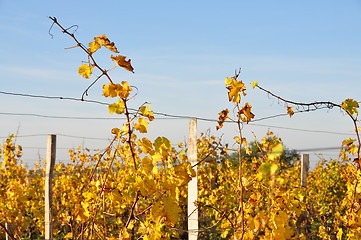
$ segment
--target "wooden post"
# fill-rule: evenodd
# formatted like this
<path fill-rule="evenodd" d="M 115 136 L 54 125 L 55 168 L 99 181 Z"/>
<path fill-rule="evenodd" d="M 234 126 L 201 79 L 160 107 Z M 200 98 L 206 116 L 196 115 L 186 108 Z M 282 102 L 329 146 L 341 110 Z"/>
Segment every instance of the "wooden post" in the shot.
<path fill-rule="evenodd" d="M 302 154 L 301 157 L 301 187 L 306 187 L 306 180 L 307 174 L 309 170 L 309 155 L 307 154 Z"/>
<path fill-rule="evenodd" d="M 47 150 L 46 162 L 45 183 L 45 240 L 52 240 L 53 238 L 53 231 L 52 226 L 53 228 L 52 219 L 52 187 L 53 169 L 55 164 L 56 152 L 56 135 L 48 135 Z"/>
<path fill-rule="evenodd" d="M 12 223 L 5 223 L 6 235 L 6 240 L 10 240 L 14 239 L 13 236 L 12 227 Z"/>
<path fill-rule="evenodd" d="M 197 165 L 192 169 L 194 169 L 197 175 L 188 183 L 188 240 L 197 240 L 198 236 L 198 209 L 195 203 L 198 199 L 198 184 L 197 177 L 198 179 Z M 197 163 L 197 121 L 195 118 L 190 120 L 189 130 L 188 145 L 188 151 L 187 155 L 189 161 L 192 166 Z"/>

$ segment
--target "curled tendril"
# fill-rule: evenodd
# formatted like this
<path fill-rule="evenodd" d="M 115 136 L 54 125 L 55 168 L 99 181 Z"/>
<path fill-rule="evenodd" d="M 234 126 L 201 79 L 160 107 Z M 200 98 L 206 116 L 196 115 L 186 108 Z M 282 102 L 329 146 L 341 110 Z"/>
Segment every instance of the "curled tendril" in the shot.
<path fill-rule="evenodd" d="M 54 20 L 50 27 L 48 31 L 48 34 L 51 36 L 52 40 L 54 36 L 51 32 L 52 29 L 55 23 Z M 55 20 L 56 20 L 56 19 L 55 18 Z"/>
<path fill-rule="evenodd" d="M 69 32 L 67 31 L 73 28 L 77 28 L 73 31 L 72 35 L 73 34 L 78 30 L 79 26 L 77 25 L 73 25 L 69 27 L 62 31 L 65 32 Z"/>

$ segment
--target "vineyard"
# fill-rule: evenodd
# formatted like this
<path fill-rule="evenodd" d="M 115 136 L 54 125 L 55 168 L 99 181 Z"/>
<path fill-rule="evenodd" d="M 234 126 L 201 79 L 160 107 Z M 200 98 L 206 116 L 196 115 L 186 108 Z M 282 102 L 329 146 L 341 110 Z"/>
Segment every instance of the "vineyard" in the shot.
<path fill-rule="evenodd" d="M 98 76 L 82 95 L 82 99 L 86 98 L 89 89 L 102 78 L 108 82 L 103 85 L 102 93 L 105 98 L 116 99 L 108 107 L 108 113 L 125 117 L 124 125 L 112 128 L 113 138 L 105 150 L 92 150 L 80 148 L 69 151 L 70 164 L 57 163 L 52 174 L 52 236 L 56 239 L 187 239 L 191 231 L 187 225 L 188 215 L 188 185 L 191 180 L 198 180 L 198 197 L 195 203 L 198 214 L 198 228 L 196 232 L 197 239 L 361 239 L 361 197 L 360 140 L 358 122 L 358 102 L 348 98 L 340 104 L 329 102 L 300 103 L 287 100 L 262 87 L 257 81 L 247 86 L 239 77 L 241 71 L 236 71 L 234 77 L 227 77 L 225 81 L 230 107 L 219 112 L 217 129 L 221 129 L 226 121 L 235 124 L 238 129 L 231 144 L 224 143 L 222 139 L 203 132 L 195 141 L 196 161 L 190 155 L 190 142 L 179 143 L 176 147 L 165 137 L 159 137 L 152 141 L 145 137 L 151 122 L 156 120 L 149 104 L 145 103 L 135 110 L 128 106 L 136 94 L 133 85 L 125 81 L 116 81 L 110 76 L 111 71 L 119 67 L 133 73 L 134 69 L 129 58 L 123 55 L 111 55 L 110 59 L 115 63 L 115 68 L 103 69 L 99 64 L 96 57 L 97 51 L 102 48 L 115 54 L 119 54 L 117 47 L 104 35 L 97 36 L 87 46 L 83 44 L 54 18 L 50 17 L 54 28 L 59 27 L 64 34 L 73 39 L 76 45 L 70 48 L 81 49 L 87 56 L 78 69 L 78 73 L 86 79 L 92 78 L 97 70 Z M 338 108 L 348 117 L 355 131 L 355 138 L 345 139 L 340 147 L 339 159 L 331 160 L 322 159 L 313 170 L 308 173 L 305 186 L 300 186 L 301 167 L 299 154 L 288 155 L 282 140 L 270 131 L 258 141 L 247 140 L 243 135 L 243 129 L 255 117 L 250 103 L 244 101 L 249 88 L 261 91 L 283 103 L 290 118 L 297 109 L 316 110 L 323 108 Z M 11 135 L 1 146 L 0 178 L 0 239 L 46 239 L 45 226 L 44 193 L 47 161 L 39 161 L 31 170 L 22 163 L 22 147 L 15 144 L 15 135 Z M 12 224 L 11 232 L 7 230 L 7 224 Z"/>

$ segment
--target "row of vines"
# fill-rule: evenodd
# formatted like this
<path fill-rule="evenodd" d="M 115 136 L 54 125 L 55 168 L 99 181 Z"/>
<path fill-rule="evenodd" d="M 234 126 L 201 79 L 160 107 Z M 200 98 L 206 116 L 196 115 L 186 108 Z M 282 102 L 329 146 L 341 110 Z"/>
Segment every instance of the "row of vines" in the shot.
<path fill-rule="evenodd" d="M 83 98 L 87 96 L 89 88 L 102 77 L 109 81 L 103 87 L 103 97 L 116 99 L 108 108 L 110 114 L 125 116 L 126 120 L 119 126 L 112 129 L 113 139 L 104 151 L 95 151 L 81 148 L 69 150 L 70 164 L 57 163 L 54 170 L 53 191 L 53 226 L 55 239 L 187 239 L 187 183 L 197 175 L 199 184 L 199 197 L 196 203 L 199 213 L 199 239 L 361 239 L 361 193 L 359 160 L 360 152 L 360 140 L 357 127 L 358 103 L 350 98 L 339 105 L 329 102 L 299 103 L 286 100 L 261 87 L 256 81 L 251 86 L 267 93 L 285 103 L 288 115 L 293 116 L 295 109 L 305 108 L 338 107 L 351 118 L 357 138 L 343 141 L 339 160 L 321 160 L 308 176 L 306 187 L 300 187 L 300 164 L 297 158 L 285 162 L 283 142 L 270 131 L 258 142 L 251 144 L 242 134 L 242 130 L 254 117 L 250 103 L 243 103 L 247 88 L 242 80 L 238 80 L 239 72 L 225 80 L 232 111 L 225 109 L 220 112 L 217 129 L 221 129 L 225 121 L 230 121 L 237 125 L 239 130 L 234 139 L 238 149 L 232 150 L 222 140 L 208 134 L 202 134 L 197 141 L 198 154 L 197 173 L 187 159 L 187 143 L 181 143 L 176 147 L 165 137 L 159 137 L 152 141 L 145 137 L 149 123 L 155 119 L 150 104 L 144 104 L 136 109 L 130 108 L 129 103 L 136 95 L 134 86 L 125 81 L 117 82 L 111 78 L 110 71 L 119 66 L 134 73 L 132 62 L 122 55 L 110 56 L 117 66 L 110 69 L 103 69 L 96 60 L 95 55 L 103 47 L 118 55 L 118 48 L 104 35 L 98 36 L 86 46 L 79 42 L 75 35 L 60 25 L 56 18 L 50 17 L 54 24 L 77 43 L 73 48 L 80 48 L 87 54 L 87 60 L 78 68 L 78 73 L 87 79 L 92 77 L 93 71 L 98 71 L 98 76 L 83 94 Z M 39 162 L 31 170 L 22 164 L 22 147 L 15 144 L 15 136 L 10 136 L 1 147 L 0 178 L 0 226 L 4 231 L 0 231 L 0 238 L 5 238 L 5 223 L 13 223 L 13 239 L 41 239 L 44 235 L 44 184 L 45 162 Z"/>

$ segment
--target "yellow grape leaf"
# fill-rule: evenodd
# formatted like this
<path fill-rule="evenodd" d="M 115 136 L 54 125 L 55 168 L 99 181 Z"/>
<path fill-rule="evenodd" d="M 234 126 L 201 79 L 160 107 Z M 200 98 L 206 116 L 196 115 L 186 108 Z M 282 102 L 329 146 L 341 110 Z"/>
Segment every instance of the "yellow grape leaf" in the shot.
<path fill-rule="evenodd" d="M 287 113 L 291 118 L 294 114 L 294 112 L 292 107 L 287 106 Z"/>
<path fill-rule="evenodd" d="M 118 103 L 114 103 L 109 105 L 108 108 L 110 114 L 114 114 L 114 113 L 118 114 L 122 114 L 123 113 L 125 109 L 124 102 L 120 99 L 119 98 Z"/>
<path fill-rule="evenodd" d="M 181 180 L 182 184 L 187 184 L 191 179 L 188 172 L 187 165 L 183 164 L 179 164 L 174 167 L 174 171 L 177 178 Z"/>
<path fill-rule="evenodd" d="M 264 176 L 271 176 L 275 174 L 279 168 L 280 167 L 276 164 L 272 164 L 268 162 L 265 163 L 264 163 L 259 167 L 258 171 Z"/>
<path fill-rule="evenodd" d="M 92 42 L 91 42 L 87 45 L 89 46 L 88 51 L 92 53 L 96 52 L 100 47 L 101 49 L 101 46 L 98 42 L 94 41 Z"/>
<path fill-rule="evenodd" d="M 237 144 L 242 144 L 242 139 L 240 137 L 236 136 L 233 138 L 236 140 Z"/>
<path fill-rule="evenodd" d="M 147 194 L 147 192 L 144 186 L 144 180 L 139 176 L 137 176 L 135 180 L 134 187 L 136 190 L 140 191 L 143 196 L 146 196 Z"/>
<path fill-rule="evenodd" d="M 74 215 L 76 216 L 76 220 L 80 222 L 84 222 L 88 219 L 86 215 L 85 217 L 84 210 L 83 208 L 79 209 L 77 209 L 77 205 L 74 211 Z"/>
<path fill-rule="evenodd" d="M 242 185 L 245 187 L 249 186 L 250 183 L 247 178 L 243 177 L 242 178 Z"/>
<path fill-rule="evenodd" d="M 165 137 L 157 137 L 154 142 L 153 144 L 155 148 L 155 149 L 157 152 L 163 149 L 169 149 L 171 148 L 171 144 L 169 140 Z"/>
<path fill-rule="evenodd" d="M 187 173 L 192 177 L 196 177 L 197 174 L 189 162 L 187 162 L 186 164 L 185 162 L 185 166 L 187 169 Z"/>
<path fill-rule="evenodd" d="M 139 108 L 139 110 L 141 114 L 142 115 L 146 117 L 151 121 L 154 120 L 154 112 L 152 111 L 150 111 L 151 106 L 149 105 L 145 106 L 143 106 Z"/>
<path fill-rule="evenodd" d="M 288 225 L 288 221 L 289 217 L 288 217 L 287 213 L 283 212 L 285 211 L 280 211 L 275 217 L 274 215 L 274 220 L 273 222 L 275 226 L 275 228 L 281 228 L 287 225 Z"/>
<path fill-rule="evenodd" d="M 173 225 L 175 225 L 177 222 L 179 218 L 179 214 L 181 211 L 181 210 L 174 198 L 169 197 L 165 197 L 163 201 L 164 203 L 164 212 L 167 220 Z"/>
<path fill-rule="evenodd" d="M 294 233 L 290 227 L 288 226 L 289 216 L 283 210 L 276 215 L 272 217 L 273 219 L 273 223 L 274 227 L 272 233 L 274 235 L 275 239 L 284 240 L 290 239 L 290 238 Z"/>
<path fill-rule="evenodd" d="M 342 145 L 346 146 L 350 146 L 357 140 L 354 139 L 348 138 L 342 141 Z"/>
<path fill-rule="evenodd" d="M 148 195 L 150 195 L 156 192 L 157 190 L 157 182 L 153 177 L 152 175 L 148 175 L 147 179 L 146 177 L 144 183 L 145 188 L 147 191 Z M 151 171 L 153 167 L 152 164 L 150 167 L 148 164 L 147 169 L 148 167 L 148 172 L 150 172 Z"/>
<path fill-rule="evenodd" d="M 101 36 L 94 37 L 94 40 L 102 46 L 106 47 L 107 48 L 111 51 L 117 53 L 119 53 L 114 43 L 115 42 L 110 42 L 110 41 L 105 34 L 103 35 L 99 35 Z"/>
<path fill-rule="evenodd" d="M 229 110 L 227 109 L 223 110 L 219 113 L 218 127 L 217 125 L 216 128 L 218 130 L 223 127 L 224 122 L 228 119 Z"/>
<path fill-rule="evenodd" d="M 142 167 L 144 170 L 146 174 L 150 172 L 153 168 L 153 164 L 151 159 L 149 159 L 146 155 L 142 160 Z"/>
<path fill-rule="evenodd" d="M 134 127 L 136 129 L 141 133 L 147 133 L 148 125 L 148 121 L 147 123 L 146 119 L 142 118 L 139 118 L 138 121 L 140 123 L 135 124 Z"/>
<path fill-rule="evenodd" d="M 342 102 L 341 108 L 345 110 L 345 111 L 351 115 L 356 114 L 358 114 L 358 110 L 359 106 L 358 102 L 352 99 L 346 99 L 346 100 Z"/>
<path fill-rule="evenodd" d="M 121 239 L 126 240 L 130 240 L 132 236 L 127 230 L 128 229 L 123 229 L 121 232 Z"/>
<path fill-rule="evenodd" d="M 153 146 L 150 140 L 146 138 L 142 138 L 141 140 L 138 140 L 138 144 L 143 147 L 142 148 L 143 153 L 147 154 L 148 153 L 152 150 Z"/>
<path fill-rule="evenodd" d="M 116 84 L 110 83 L 108 84 L 110 85 L 103 85 L 103 95 L 106 97 L 111 97 L 113 98 L 117 96 L 118 95 L 116 89 L 117 91 L 117 87 Z"/>
<path fill-rule="evenodd" d="M 347 146 L 346 152 L 347 151 L 352 154 L 356 154 L 358 151 L 358 147 L 353 143 L 357 140 L 354 139 L 348 138 L 342 141 L 342 146 Z"/>
<path fill-rule="evenodd" d="M 280 167 L 276 164 L 271 164 L 270 170 L 270 174 L 273 175 L 276 173 L 279 168 Z"/>
<path fill-rule="evenodd" d="M 111 131 L 112 134 L 118 135 L 120 133 L 120 129 L 118 128 L 113 128 Z"/>
<path fill-rule="evenodd" d="M 254 89 L 257 85 L 258 87 L 258 82 L 256 81 L 252 82 L 251 85 L 252 89 Z"/>
<path fill-rule="evenodd" d="M 132 90 L 133 89 L 129 86 L 127 81 L 122 81 L 121 86 L 120 84 L 116 84 L 116 91 L 118 96 L 122 98 L 127 98 L 130 94 L 130 93 Z"/>
<path fill-rule="evenodd" d="M 71 238 L 69 239 L 73 238 L 73 236 L 72 232 L 67 233 L 64 237 L 65 238 Z"/>
<path fill-rule="evenodd" d="M 282 143 L 278 143 L 275 147 L 272 148 L 272 151 L 269 155 L 268 153 L 268 158 L 271 160 L 273 160 L 281 156 L 283 152 L 283 145 Z"/>
<path fill-rule="evenodd" d="M 152 207 L 150 211 L 152 216 L 155 219 L 164 217 L 162 215 L 162 206 L 160 202 L 158 200 Z"/>
<path fill-rule="evenodd" d="M 84 77 L 84 78 L 89 79 L 91 74 L 92 74 L 92 70 L 93 66 L 85 65 L 87 64 L 82 64 L 78 69 L 79 76 L 80 75 Z"/>
<path fill-rule="evenodd" d="M 140 191 L 143 196 L 147 196 L 153 194 L 157 189 L 157 182 L 155 181 L 151 175 L 148 176 L 143 178 L 139 176 L 136 177 L 136 182 L 134 183 L 134 187 L 138 190 Z M 152 165 L 144 166 L 143 164 L 142 170 L 146 170 L 147 167 L 148 169 L 149 170 L 145 172 L 148 173 L 153 167 Z M 145 164 L 143 162 L 141 163 Z M 151 164 L 151 160 L 150 163 Z M 151 166 L 151 168 L 149 167 Z"/>
<path fill-rule="evenodd" d="M 240 103 L 241 95 L 240 97 L 241 92 L 245 97 L 246 93 L 245 92 L 246 88 L 243 82 L 238 80 L 227 77 L 225 81 L 226 87 L 229 91 L 228 93 L 229 101 L 231 102 Z"/>
<path fill-rule="evenodd" d="M 126 57 L 121 55 L 115 56 L 111 55 L 111 59 L 119 66 L 125 69 L 134 73 L 134 69 L 131 64 L 131 60 L 129 59 L 128 61 L 124 60 L 126 59 Z"/>
<path fill-rule="evenodd" d="M 343 231 L 341 227 L 338 229 L 337 235 L 337 239 L 340 240 L 342 239 Z"/>
<path fill-rule="evenodd" d="M 162 156 L 160 153 L 155 153 L 155 154 L 151 156 L 153 161 L 153 164 L 158 164 L 156 163 L 162 162 L 163 157 Z"/>
<path fill-rule="evenodd" d="M 229 85 L 231 85 L 234 80 L 235 79 L 233 79 L 229 77 L 228 76 L 225 80 L 225 84 L 228 86 Z"/>
<path fill-rule="evenodd" d="M 132 89 L 128 84 L 126 81 L 122 81 L 122 84 L 117 84 L 109 83 L 109 85 L 103 85 L 103 95 L 106 97 L 113 97 L 111 98 L 118 96 L 122 98 L 127 98 L 132 90 Z"/>
<path fill-rule="evenodd" d="M 223 238 L 227 238 L 227 236 L 230 231 L 232 227 L 229 222 L 228 220 L 223 220 L 221 224 L 222 233 L 221 236 Z"/>
<path fill-rule="evenodd" d="M 129 131 L 129 127 L 127 123 L 123 124 L 121 132 L 126 133 L 130 132 Z"/>
<path fill-rule="evenodd" d="M 245 103 L 244 107 L 239 111 L 239 116 L 241 119 L 243 121 L 247 123 L 251 121 L 255 116 L 251 111 L 252 106 L 248 103 Z"/>

